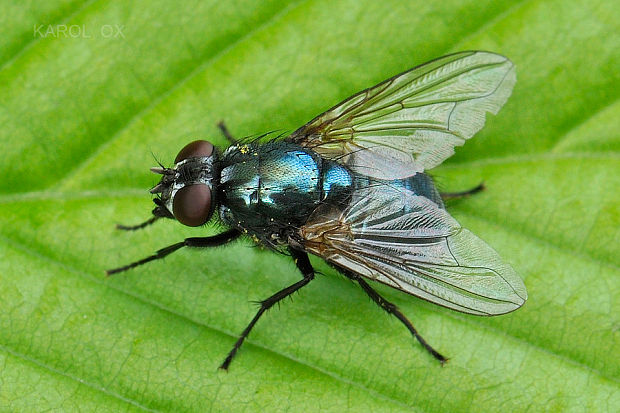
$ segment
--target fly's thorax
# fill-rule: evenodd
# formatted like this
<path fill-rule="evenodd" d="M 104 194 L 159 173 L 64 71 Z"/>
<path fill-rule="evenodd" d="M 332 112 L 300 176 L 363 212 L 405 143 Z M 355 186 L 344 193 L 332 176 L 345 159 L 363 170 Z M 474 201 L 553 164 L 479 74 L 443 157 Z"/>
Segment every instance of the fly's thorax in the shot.
<path fill-rule="evenodd" d="M 151 193 L 161 194 L 157 203 L 159 209 L 166 209 L 161 214 L 172 216 L 185 225 L 192 226 L 199 226 L 207 222 L 211 215 L 216 201 L 215 197 L 214 184 L 216 173 L 214 166 L 218 156 L 213 145 L 206 141 L 194 141 L 183 148 L 176 157 L 174 168 L 151 168 L 153 172 L 162 174 L 163 176 L 159 184 L 152 189 Z"/>
<path fill-rule="evenodd" d="M 217 193 L 220 198 L 220 216 L 225 223 L 245 229 L 258 228 L 270 231 L 287 226 L 293 228 L 303 225 L 314 210 L 321 203 L 333 199 L 351 186 L 351 175 L 344 167 L 334 162 L 324 160 L 312 150 L 284 141 L 261 144 L 233 145 L 222 156 L 220 182 Z"/>
<path fill-rule="evenodd" d="M 238 209 L 256 204 L 259 184 L 259 147 L 253 145 L 234 145 L 229 147 L 222 155 L 221 167 L 219 185 L 217 189 L 220 200 L 221 210 L 228 208 Z M 226 216 L 220 216 L 227 223 L 227 216 L 231 215 L 227 213 Z"/>

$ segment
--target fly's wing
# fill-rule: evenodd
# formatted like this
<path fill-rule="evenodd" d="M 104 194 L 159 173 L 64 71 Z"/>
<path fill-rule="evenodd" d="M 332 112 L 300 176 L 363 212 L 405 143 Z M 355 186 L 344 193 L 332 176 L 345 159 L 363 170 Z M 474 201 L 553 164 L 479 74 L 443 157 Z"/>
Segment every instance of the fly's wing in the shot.
<path fill-rule="evenodd" d="M 437 166 L 454 153 L 454 147 L 462 145 L 484 126 L 486 112 L 497 113 L 510 95 L 516 79 L 514 64 L 504 56 L 487 52 L 473 51 L 458 53 L 442 57 L 396 76 L 355 95 L 317 117 L 290 135 L 288 140 L 313 149 L 324 157 L 337 160 L 360 174 L 382 179 L 400 179 Z"/>
<path fill-rule="evenodd" d="M 381 185 L 358 190 L 354 193 L 351 205 L 342 211 L 327 205 L 318 207 L 301 231 L 306 250 L 321 257 L 331 263 L 434 303 L 462 312 L 479 315 L 495 315 L 510 312 L 520 307 L 528 297 L 523 282 L 510 266 L 502 262 L 498 254 L 483 241 L 461 226 L 443 209 L 427 198 L 407 190 Z"/>

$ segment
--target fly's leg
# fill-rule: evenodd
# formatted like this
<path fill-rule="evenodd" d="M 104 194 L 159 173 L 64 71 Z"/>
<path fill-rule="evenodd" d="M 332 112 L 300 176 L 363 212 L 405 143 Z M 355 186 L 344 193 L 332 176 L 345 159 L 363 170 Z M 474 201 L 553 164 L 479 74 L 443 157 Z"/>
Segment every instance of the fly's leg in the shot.
<path fill-rule="evenodd" d="M 224 121 L 220 121 L 217 125 L 224 137 L 233 145 L 238 144 L 238 142 L 231 134 L 225 124 Z"/>
<path fill-rule="evenodd" d="M 156 221 L 162 217 L 156 216 L 151 217 L 151 218 L 140 224 L 129 226 L 118 224 L 116 225 L 116 229 L 121 230 L 128 231 L 132 231 L 142 229 L 152 224 Z"/>
<path fill-rule="evenodd" d="M 482 191 L 486 188 L 483 182 L 480 183 L 480 184 L 475 187 L 468 190 L 459 192 L 441 193 L 440 194 L 443 200 L 452 199 L 457 199 L 466 197 Z"/>
<path fill-rule="evenodd" d="M 226 358 L 219 368 L 227 371 L 232 360 L 258 320 L 265 312 L 275 304 L 299 290 L 314 279 L 314 270 L 309 260 L 307 253 L 295 249 L 291 247 L 289 250 L 294 260 L 297 267 L 303 275 L 303 279 L 279 291 L 268 298 L 260 302 L 260 308 L 254 317 L 248 325 L 243 331 Z"/>
<path fill-rule="evenodd" d="M 187 238 L 183 241 L 174 244 L 159 250 L 154 254 L 150 256 L 127 265 L 106 271 L 107 276 L 126 271 L 149 262 L 163 258 L 177 250 L 183 247 L 204 248 L 222 245 L 232 241 L 242 234 L 235 228 L 214 236 L 208 237 L 199 237 Z"/>
<path fill-rule="evenodd" d="M 396 305 L 388 301 L 377 292 L 359 275 L 339 267 L 337 269 L 341 271 L 347 277 L 357 282 L 370 298 L 378 305 L 388 313 L 393 315 L 406 326 L 411 333 L 428 352 L 443 365 L 449 360 L 443 356 L 427 343 L 424 339 L 417 331 L 412 324 L 403 314 Z"/>

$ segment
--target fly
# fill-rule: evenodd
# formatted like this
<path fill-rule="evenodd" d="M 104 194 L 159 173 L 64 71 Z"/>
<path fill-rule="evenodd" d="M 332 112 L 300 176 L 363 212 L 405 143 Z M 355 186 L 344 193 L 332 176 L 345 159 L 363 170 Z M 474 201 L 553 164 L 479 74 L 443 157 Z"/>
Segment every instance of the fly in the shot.
<path fill-rule="evenodd" d="M 516 310 L 526 302 L 527 293 L 523 282 L 510 265 L 506 264 L 492 248 L 457 222 L 445 209 L 444 198 L 465 195 L 478 191 L 481 187 L 455 194 L 440 194 L 426 171 L 437 166 L 483 127 L 487 111 L 496 115 L 508 98 L 516 81 L 514 64 L 506 57 L 489 52 L 471 51 L 445 56 L 402 73 L 357 94 L 328 110 L 286 137 L 265 142 L 254 140 L 236 141 L 221 122 L 219 128 L 232 145 L 222 152 L 205 140 L 193 141 L 179 152 L 172 168 L 156 167 L 152 171 L 163 176 L 150 193 L 156 194 L 153 217 L 138 226 L 118 226 L 126 231 L 143 228 L 162 218 L 175 219 L 186 226 L 202 226 L 216 215 L 227 230 L 215 236 L 190 238 L 162 249 L 147 258 L 106 272 L 109 276 L 164 257 L 183 247 L 206 248 L 226 244 L 245 234 L 266 247 L 288 253 L 303 276 L 300 280 L 260 302 L 260 309 L 242 333 L 220 367 L 226 369 L 261 316 L 272 306 L 310 283 L 316 276 L 307 254 L 317 255 L 360 286 L 375 303 L 398 319 L 433 357 L 443 364 L 447 359 L 427 343 L 401 311 L 368 284 L 365 279 L 375 280 L 402 291 L 456 311 L 483 316 L 499 315 Z"/>

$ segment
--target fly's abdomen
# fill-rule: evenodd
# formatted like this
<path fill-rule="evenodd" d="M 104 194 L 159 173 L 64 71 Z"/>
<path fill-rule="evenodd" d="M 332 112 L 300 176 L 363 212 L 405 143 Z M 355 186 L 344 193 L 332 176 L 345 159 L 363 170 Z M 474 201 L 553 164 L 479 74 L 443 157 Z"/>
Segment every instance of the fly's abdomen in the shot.
<path fill-rule="evenodd" d="M 353 178 L 351 172 L 342 165 L 334 161 L 327 160 L 323 160 L 321 178 L 321 200 L 323 203 L 327 203 L 343 207 L 349 201 L 353 186 Z"/>
<path fill-rule="evenodd" d="M 391 190 L 395 189 L 410 192 L 416 195 L 422 196 L 427 198 L 436 204 L 440 208 L 445 209 L 444 204 L 439 192 L 436 188 L 432 178 L 424 173 L 420 172 L 404 179 L 386 180 L 372 178 L 362 175 L 355 175 L 354 185 L 355 189 L 363 189 L 370 186 L 377 186 L 384 185 Z"/>
<path fill-rule="evenodd" d="M 423 196 L 431 200 L 441 208 L 445 208 L 440 195 L 434 184 L 432 178 L 428 175 L 424 173 L 418 173 L 413 176 L 400 180 L 393 181 L 393 184 L 400 186 L 415 193 L 415 194 Z"/>

